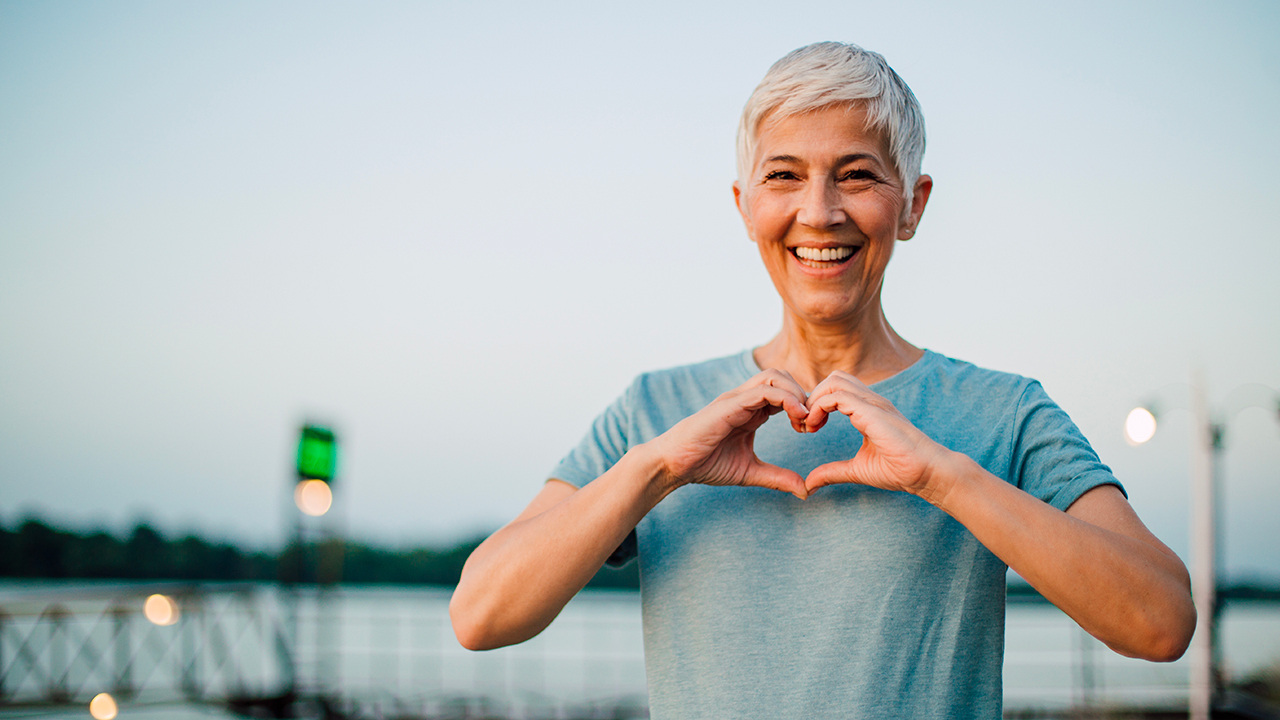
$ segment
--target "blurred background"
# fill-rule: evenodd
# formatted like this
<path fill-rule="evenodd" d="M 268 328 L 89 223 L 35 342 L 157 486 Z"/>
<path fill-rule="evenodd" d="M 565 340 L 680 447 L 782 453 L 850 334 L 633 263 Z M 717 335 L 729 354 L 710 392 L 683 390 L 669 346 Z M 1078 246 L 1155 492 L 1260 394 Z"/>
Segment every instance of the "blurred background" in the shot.
<path fill-rule="evenodd" d="M 1021 4 L 867 3 L 600 4 L 9 2 L 0 7 L 0 518 L 10 524 L 31 513 L 74 526 L 125 529 L 138 520 L 269 547 L 284 539 L 288 476 L 298 424 L 312 418 L 332 425 L 343 439 L 342 482 L 350 534 L 384 542 L 439 541 L 492 528 L 516 515 L 598 411 L 640 371 L 736 352 L 769 339 L 781 321 L 777 299 L 732 206 L 733 140 L 741 104 L 772 61 L 819 38 L 854 41 L 884 54 L 921 98 L 930 131 L 924 166 L 937 183 L 918 237 L 900 246 L 886 282 L 886 314 L 909 341 L 959 358 L 1039 378 L 1113 466 L 1145 520 L 1181 554 L 1186 548 L 1190 414 L 1173 413 L 1151 444 L 1131 449 L 1119 431 L 1128 408 L 1156 394 L 1180 394 L 1194 367 L 1204 368 L 1211 403 L 1245 382 L 1280 386 L 1279 192 L 1280 10 L 1270 2 Z M 1223 476 L 1228 573 L 1280 576 L 1278 428 L 1265 410 L 1246 409 L 1232 420 Z"/>
<path fill-rule="evenodd" d="M 314 421 L 335 429 L 343 447 L 336 484 L 346 535 L 361 542 L 402 548 L 474 537 L 514 517 L 593 418 L 638 372 L 736 352 L 769 339 L 780 323 L 780 306 L 732 204 L 734 134 L 742 103 L 772 62 L 793 48 L 821 39 L 852 41 L 882 53 L 918 94 L 929 126 L 924 168 L 936 185 L 917 237 L 899 246 L 886 281 L 885 312 L 906 339 L 954 357 L 1040 379 L 1122 479 L 1140 516 L 1187 559 L 1192 414 L 1169 411 L 1152 441 L 1134 448 L 1120 434 L 1127 410 L 1144 401 L 1183 405 L 1196 368 L 1227 432 L 1221 467 L 1221 575 L 1230 582 L 1280 582 L 1280 429 L 1274 412 L 1231 393 L 1250 382 L 1280 389 L 1279 203 L 1280 7 L 1270 2 L 895 3 L 877 2 L 716 3 L 84 2 L 0 2 L 0 524 L 12 529 L 28 517 L 80 532 L 126 533 L 140 521 L 168 536 L 195 534 L 248 549 L 276 550 L 293 535 L 292 469 L 299 425 Z"/>

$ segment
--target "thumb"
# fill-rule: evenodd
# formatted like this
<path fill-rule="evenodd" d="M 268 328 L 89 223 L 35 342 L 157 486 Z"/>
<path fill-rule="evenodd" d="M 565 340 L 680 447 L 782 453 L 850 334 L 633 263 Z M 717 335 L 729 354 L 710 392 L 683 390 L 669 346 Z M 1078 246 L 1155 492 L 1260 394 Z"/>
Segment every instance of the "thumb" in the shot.
<path fill-rule="evenodd" d="M 851 461 L 838 461 L 824 464 L 813 469 L 805 479 L 804 484 L 807 492 L 811 493 L 820 488 L 829 485 L 856 482 L 850 467 Z"/>
<path fill-rule="evenodd" d="M 768 488 L 782 492 L 792 494 L 802 500 L 807 499 L 808 493 L 805 480 L 796 472 L 766 463 L 760 462 L 754 466 L 744 479 L 744 485 Z"/>

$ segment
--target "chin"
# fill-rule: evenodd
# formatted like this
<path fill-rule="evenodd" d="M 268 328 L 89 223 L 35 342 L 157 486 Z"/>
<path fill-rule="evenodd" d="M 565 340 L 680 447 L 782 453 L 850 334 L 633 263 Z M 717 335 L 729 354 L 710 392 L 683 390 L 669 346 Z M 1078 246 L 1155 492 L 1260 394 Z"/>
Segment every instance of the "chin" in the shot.
<path fill-rule="evenodd" d="M 849 325 L 856 324 L 859 318 L 859 314 L 854 306 L 848 303 L 807 303 L 790 309 L 791 314 L 802 321 L 817 325 Z"/>

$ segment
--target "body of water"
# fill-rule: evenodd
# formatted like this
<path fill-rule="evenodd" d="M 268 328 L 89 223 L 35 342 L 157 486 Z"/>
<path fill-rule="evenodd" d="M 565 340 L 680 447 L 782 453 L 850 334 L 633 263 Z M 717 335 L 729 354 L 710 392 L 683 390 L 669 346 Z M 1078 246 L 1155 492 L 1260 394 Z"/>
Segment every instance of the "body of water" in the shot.
<path fill-rule="evenodd" d="M 583 591 L 545 632 L 524 644 L 493 651 L 471 652 L 458 645 L 448 620 L 448 588 L 346 587 L 290 594 L 270 585 L 228 590 L 206 585 L 196 594 L 174 596 L 191 605 L 174 626 L 153 626 L 140 619 L 142 600 L 153 587 L 26 585 L 0 586 L 0 674 L 7 703 L 44 693 L 41 683 L 57 681 L 51 645 L 62 645 L 61 655 L 73 654 L 63 685 L 68 702 L 82 702 L 118 683 L 122 667 L 127 667 L 138 707 L 179 699 L 195 687 L 199 696 L 268 695 L 282 687 L 290 673 L 280 645 L 293 648 L 299 685 L 305 691 L 336 696 L 371 715 L 439 716 L 484 712 L 511 717 L 554 717 L 568 709 L 631 708 L 642 717 L 646 695 L 639 597 L 633 592 Z M 1048 604 L 1011 603 L 1008 611 L 1004 698 L 1009 711 L 1096 707 L 1185 707 L 1190 670 L 1188 658 L 1162 665 L 1120 657 L 1087 635 L 1060 611 Z M 1236 682 L 1280 662 L 1280 603 L 1237 603 L 1224 611 L 1220 632 L 1226 679 Z M 61 631 L 38 630 L 35 625 L 48 620 L 50 599 L 59 597 Z"/>
<path fill-rule="evenodd" d="M 458 646 L 447 617 L 448 591 L 385 589 L 342 590 L 331 600 L 343 631 L 333 671 L 342 687 L 366 693 L 399 696 L 423 692 L 447 695 L 472 691 L 509 699 L 567 698 L 594 701 L 645 696 L 642 634 L 639 597 L 634 593 L 586 591 L 578 596 L 546 631 L 524 644 L 475 654 Z M 1119 656 L 1083 631 L 1061 611 L 1046 603 L 1012 603 L 1008 606 L 1004 676 L 1006 709 L 1038 709 L 1089 706 L 1186 706 L 1191 660 L 1187 657 L 1172 663 L 1152 663 Z M 1280 663 L 1280 603 L 1240 603 L 1225 610 L 1220 629 L 1226 680 L 1235 682 Z M 310 648 L 321 658 L 325 657 L 321 642 Z"/>

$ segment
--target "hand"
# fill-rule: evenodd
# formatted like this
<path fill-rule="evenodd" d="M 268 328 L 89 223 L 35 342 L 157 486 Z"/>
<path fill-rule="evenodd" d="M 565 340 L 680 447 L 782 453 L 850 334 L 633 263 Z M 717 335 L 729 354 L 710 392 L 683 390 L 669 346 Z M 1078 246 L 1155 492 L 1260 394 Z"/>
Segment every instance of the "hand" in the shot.
<path fill-rule="evenodd" d="M 804 482 L 809 493 L 827 484 L 854 483 L 890 490 L 907 492 L 929 498 L 939 490 L 929 485 L 936 469 L 949 452 L 919 430 L 887 400 L 871 391 L 864 383 L 848 373 L 835 371 L 818 385 L 808 399 L 809 414 L 803 425 L 811 433 L 824 426 L 830 414 L 837 412 L 846 416 L 863 437 L 862 446 L 852 459 L 824 464 L 812 470 Z"/>
<path fill-rule="evenodd" d="M 759 486 L 790 493 L 802 499 L 808 495 L 804 480 L 798 473 L 760 461 L 753 448 L 755 432 L 771 416 L 779 412 L 786 412 L 796 432 L 805 432 L 803 422 L 810 413 L 803 390 L 787 372 L 778 370 L 765 370 L 737 388 L 722 395 L 703 409 L 678 423 L 650 443 L 661 458 L 664 473 L 674 487 L 690 483 L 726 486 Z"/>

